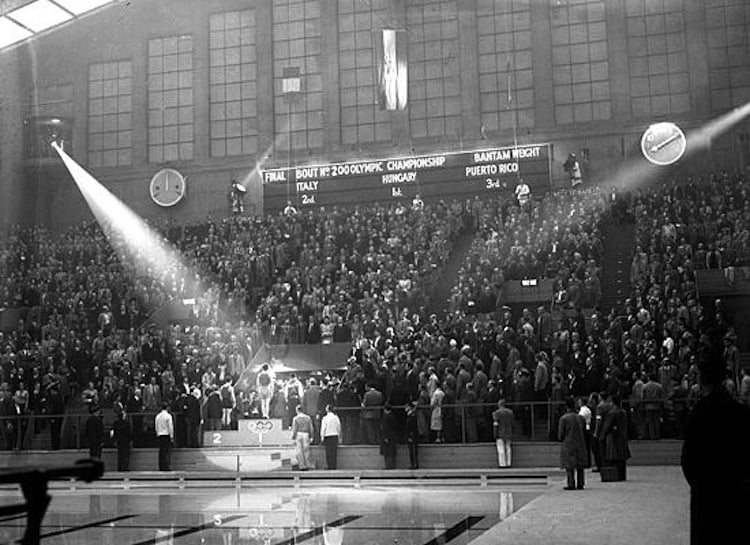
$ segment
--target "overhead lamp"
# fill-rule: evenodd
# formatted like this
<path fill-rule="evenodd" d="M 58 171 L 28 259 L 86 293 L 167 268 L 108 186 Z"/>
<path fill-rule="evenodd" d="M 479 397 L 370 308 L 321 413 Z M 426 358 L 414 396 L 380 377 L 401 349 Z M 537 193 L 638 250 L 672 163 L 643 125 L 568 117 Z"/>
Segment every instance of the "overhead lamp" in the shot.
<path fill-rule="evenodd" d="M 40 32 L 74 18 L 72 14 L 48 0 L 37 0 L 33 2 L 8 13 L 7 17 L 19 23 L 29 29 L 35 32 Z"/>
<path fill-rule="evenodd" d="M 32 32 L 6 17 L 0 17 L 0 48 L 8 46 L 32 36 Z"/>

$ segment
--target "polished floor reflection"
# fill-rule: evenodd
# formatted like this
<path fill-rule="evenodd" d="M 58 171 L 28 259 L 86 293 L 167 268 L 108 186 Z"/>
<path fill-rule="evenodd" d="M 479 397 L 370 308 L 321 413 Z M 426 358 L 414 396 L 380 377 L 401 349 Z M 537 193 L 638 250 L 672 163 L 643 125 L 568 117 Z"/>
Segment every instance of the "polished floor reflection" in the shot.
<path fill-rule="evenodd" d="M 227 545 L 244 544 L 289 545 L 301 543 L 312 545 L 372 544 L 409 545 L 465 544 L 542 493 L 539 489 L 506 491 L 496 488 L 464 487 L 414 487 L 411 481 L 402 487 L 376 486 L 361 488 L 327 486 L 298 488 L 211 488 L 179 490 L 154 488 L 124 491 L 74 491 L 52 490 L 53 498 L 42 528 L 42 544 L 72 544 L 132 545 L 160 544 L 169 545 L 208 544 Z M 0 543 L 10 543 L 22 536 L 26 518 L 0 519 Z M 0 499 L 2 504 L 19 502 L 20 495 L 5 492 Z"/>

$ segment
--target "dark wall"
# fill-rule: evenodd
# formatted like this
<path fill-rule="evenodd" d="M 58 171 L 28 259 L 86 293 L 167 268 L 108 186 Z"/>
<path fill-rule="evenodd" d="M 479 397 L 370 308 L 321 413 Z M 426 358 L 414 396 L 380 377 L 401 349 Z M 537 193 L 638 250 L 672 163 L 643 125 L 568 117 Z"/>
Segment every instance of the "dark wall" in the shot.
<path fill-rule="evenodd" d="M 2 187 L 5 204 L 21 198 L 16 181 L 24 168 L 19 140 L 12 136 L 25 116 L 41 114 L 69 115 L 74 119 L 73 156 L 138 213 L 154 220 L 191 221 L 228 214 L 227 192 L 231 178 L 248 185 L 247 213 L 261 212 L 262 188 L 252 169 L 259 165 L 279 166 L 355 158 L 483 148 L 518 143 L 553 142 L 556 183 L 566 183 L 561 164 L 568 153 L 589 149 L 591 178 L 602 181 L 626 159 L 638 154 L 639 135 L 654 120 L 672 119 L 688 129 L 750 100 L 750 57 L 746 37 L 750 31 L 750 5 L 741 0 L 385 0 L 134 0 L 116 5 L 4 55 L 2 84 Z M 376 61 L 374 29 L 397 28 L 406 34 L 410 105 L 402 111 L 383 111 L 377 106 L 374 79 Z M 90 216 L 73 185 L 63 179 L 42 191 L 50 206 L 36 207 L 37 220 L 58 228 Z M 747 167 L 750 151 L 739 135 L 750 131 L 747 123 L 718 139 L 691 167 L 691 171 L 722 165 Z M 159 208 L 149 200 L 148 181 L 164 166 L 176 168 L 188 178 L 188 198 L 171 210 Z M 300 67 L 303 91 L 290 105 L 282 95 L 281 78 L 285 66 Z"/>

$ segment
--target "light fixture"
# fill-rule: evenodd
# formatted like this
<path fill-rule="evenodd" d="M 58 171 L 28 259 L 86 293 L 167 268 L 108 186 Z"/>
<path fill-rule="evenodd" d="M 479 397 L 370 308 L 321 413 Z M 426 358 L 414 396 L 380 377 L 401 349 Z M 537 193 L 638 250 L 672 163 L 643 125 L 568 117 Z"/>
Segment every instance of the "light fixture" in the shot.
<path fill-rule="evenodd" d="M 55 0 L 55 3 L 61 6 L 75 15 L 79 15 L 112 2 L 114 0 Z"/>
<path fill-rule="evenodd" d="M 36 0 L 36 1 L 8 13 L 7 16 L 11 19 L 21 24 L 27 28 L 35 32 L 39 32 L 72 19 L 73 15 L 48 0 Z"/>
<path fill-rule="evenodd" d="M 0 17 L 0 48 L 8 46 L 22 40 L 29 38 L 32 34 L 31 32 L 6 17 Z"/>

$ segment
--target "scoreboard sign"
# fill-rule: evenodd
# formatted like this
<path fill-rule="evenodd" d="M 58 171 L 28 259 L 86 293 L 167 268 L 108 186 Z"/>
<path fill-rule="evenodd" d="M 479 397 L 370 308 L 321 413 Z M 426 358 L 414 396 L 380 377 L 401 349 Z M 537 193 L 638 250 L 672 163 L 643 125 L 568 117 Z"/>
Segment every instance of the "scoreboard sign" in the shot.
<path fill-rule="evenodd" d="M 380 160 L 372 160 L 269 169 L 261 172 L 264 194 L 264 208 L 268 211 L 276 211 L 284 208 L 288 200 L 298 207 L 341 205 L 380 202 L 396 199 L 412 199 L 417 193 L 426 201 L 451 198 L 464 198 L 491 193 L 512 192 L 521 177 L 529 186 L 533 196 L 547 192 L 551 186 L 551 144 L 532 144 L 467 152 L 424 155 Z"/>

